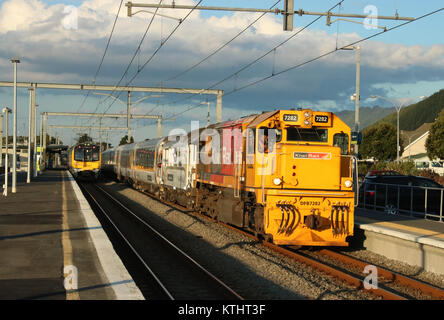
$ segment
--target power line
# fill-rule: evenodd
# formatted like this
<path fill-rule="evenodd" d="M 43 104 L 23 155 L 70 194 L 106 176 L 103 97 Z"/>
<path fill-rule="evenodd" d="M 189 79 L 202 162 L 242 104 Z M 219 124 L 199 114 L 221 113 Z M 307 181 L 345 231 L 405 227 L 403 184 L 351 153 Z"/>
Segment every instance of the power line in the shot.
<path fill-rule="evenodd" d="M 209 55 L 197 63 L 176 75 L 168 79 L 163 81 L 164 82 L 170 81 L 176 79 L 186 73 L 187 73 L 201 64 L 216 54 L 220 51 L 227 46 L 241 35 L 247 30 L 264 16 L 268 13 L 264 12 L 256 19 L 252 22 L 246 27 L 227 42 L 214 51 Z M 277 2 L 273 4 L 270 8 L 271 9 L 277 5 L 282 0 L 278 0 Z"/>
<path fill-rule="evenodd" d="M 118 18 L 123 2 L 123 0 L 121 0 L 112 28 L 103 54 L 100 62 L 93 79 L 93 84 L 95 84 L 95 82 L 100 71 L 105 57 L 111 41 L 111 39 L 113 35 Z M 78 113 L 82 107 L 83 108 L 84 105 L 86 101 L 90 94 L 90 90 L 89 90 L 84 98 L 84 99 L 80 106 L 77 110 Z"/>
<path fill-rule="evenodd" d="M 180 26 L 191 14 L 194 10 L 203 0 L 200 0 L 189 12 L 178 24 L 170 33 L 161 43 L 160 45 L 154 52 L 146 61 L 142 66 L 142 67 L 138 69 L 134 76 L 127 82 L 125 86 L 128 86 L 140 73 L 152 60 L 154 57 L 165 44 L 177 30 Z M 106 113 L 108 111 L 115 101 L 116 100 L 113 100 L 106 110 L 102 113 Z M 118 94 L 117 99 L 123 91 L 122 89 Z"/>
<path fill-rule="evenodd" d="M 292 70 L 303 66 L 314 61 L 318 60 L 347 47 L 351 47 L 355 45 L 368 40 L 384 33 L 388 32 L 424 18 L 437 13 L 444 10 L 444 8 L 441 8 L 434 11 L 428 13 L 413 20 L 405 22 L 395 26 L 379 32 L 364 38 L 335 49 L 320 55 L 316 57 L 301 63 L 293 66 L 271 75 L 263 78 L 241 87 L 224 94 L 226 96 L 246 88 L 257 84 L 271 78 L 282 74 Z"/>
<path fill-rule="evenodd" d="M 233 73 L 221 80 L 215 83 L 207 88 L 209 89 L 213 88 L 226 81 L 232 78 L 248 68 L 252 65 L 261 60 L 277 49 L 282 46 L 302 32 L 308 28 L 324 16 L 320 15 L 302 28 L 280 43 L 265 53 Z M 177 100 L 171 103 L 165 105 L 171 104 L 178 103 L 189 99 L 197 95 L 193 94 L 181 100 Z M 342 0 L 328 10 L 330 11 L 341 5 L 346 0 Z M 223 95 L 226 96 L 226 94 Z"/>
<path fill-rule="evenodd" d="M 143 35 L 133 55 L 124 72 L 122 76 L 116 85 L 116 87 L 119 86 L 122 81 L 128 72 L 135 58 L 140 51 L 142 43 L 143 43 L 150 29 L 158 10 L 158 7 L 153 14 L 152 18 L 151 18 Z M 104 97 L 106 98 L 101 98 L 95 109 L 93 113 L 96 113 L 101 105 L 108 99 L 111 97 L 109 96 Z M 110 107 L 112 106 L 116 99 L 112 99 L 114 100 L 112 102 L 104 113 L 109 110 Z M 117 90 L 115 89 L 109 94 L 111 95 Z M 159 0 L 159 5 L 161 4 L 163 0 Z M 122 91 L 121 91 L 117 97 L 118 98 L 119 98 Z"/>
<path fill-rule="evenodd" d="M 290 67 L 279 72 L 275 73 L 243 86 L 232 90 L 232 91 L 225 93 L 224 96 L 227 96 L 234 93 L 242 90 L 274 77 L 298 68 L 310 63 L 316 61 L 344 48 L 349 47 L 368 40 L 375 37 L 388 32 L 396 29 L 411 23 L 422 19 L 437 13 L 444 10 L 444 8 L 441 8 L 425 14 L 413 20 L 408 21 L 387 29 L 374 34 L 367 37 L 348 44 L 343 46 L 324 53 L 318 56 L 305 61 L 296 65 Z M 175 117 L 196 108 L 200 107 L 200 103 L 199 105 L 195 105 L 179 113 L 174 114 L 170 117 L 164 118 L 166 120 L 170 118 Z"/>
<path fill-rule="evenodd" d="M 264 12 L 257 18 L 232 38 L 214 51 L 210 54 L 195 64 L 185 70 L 174 76 L 161 82 L 161 83 L 169 81 L 176 79 L 181 76 L 197 67 L 204 62 L 212 57 L 223 49 L 240 36 L 263 17 L 268 13 Z M 160 106 L 158 104 L 157 106 L 148 111 L 146 114 L 147 115 L 152 112 Z M 277 2 L 273 4 L 270 8 L 271 9 L 277 5 L 282 0 L 278 0 Z M 162 104 L 162 108 L 163 106 L 176 103 L 178 101 Z M 190 97 L 186 97 L 186 98 L 179 101 L 183 101 L 189 99 Z"/>
<path fill-rule="evenodd" d="M 145 39 L 150 29 L 158 10 L 159 9 L 156 9 L 140 41 L 131 59 L 124 72 L 122 76 L 116 85 L 116 87 L 119 86 L 122 81 L 128 72 L 137 54 L 140 50 L 141 46 Z M 100 105 L 110 98 L 108 95 L 103 101 L 101 100 L 95 110 L 94 113 L 97 111 Z M 113 90 L 110 94 L 111 95 L 117 90 Z M 161 4 L 163 0 L 159 0 L 159 5 Z M 114 99 L 111 105 L 113 104 L 115 100 Z M 120 95 L 120 93 L 117 97 L 117 99 Z"/>

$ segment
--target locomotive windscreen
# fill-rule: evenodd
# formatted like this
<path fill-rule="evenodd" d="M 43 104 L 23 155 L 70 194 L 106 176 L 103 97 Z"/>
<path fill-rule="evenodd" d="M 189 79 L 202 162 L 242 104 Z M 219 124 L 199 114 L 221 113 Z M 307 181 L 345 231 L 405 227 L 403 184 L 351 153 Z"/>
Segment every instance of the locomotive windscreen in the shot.
<path fill-rule="evenodd" d="M 98 161 L 99 159 L 100 151 L 98 147 L 94 146 L 82 146 L 80 145 L 75 148 L 74 153 L 74 160 L 77 161 Z"/>
<path fill-rule="evenodd" d="M 295 141 L 318 142 L 327 142 L 328 138 L 328 130 L 326 129 L 308 128 L 303 128 L 291 127 L 287 129 L 287 141 Z"/>

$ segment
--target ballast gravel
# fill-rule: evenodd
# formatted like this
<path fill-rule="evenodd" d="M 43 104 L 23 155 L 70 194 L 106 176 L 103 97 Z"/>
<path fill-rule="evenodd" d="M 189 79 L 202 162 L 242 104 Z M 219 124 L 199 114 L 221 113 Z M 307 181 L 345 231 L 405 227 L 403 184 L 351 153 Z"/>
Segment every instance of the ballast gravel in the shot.
<path fill-rule="evenodd" d="M 204 218 L 174 209 L 150 197 L 123 184 L 112 182 L 105 182 L 100 185 L 132 210 L 138 213 L 158 231 L 246 299 L 269 300 L 295 299 L 346 300 L 379 299 L 373 295 L 353 288 L 334 278 L 288 258 L 259 245 L 255 241 Z M 179 279 L 181 275 L 172 275 Z"/>

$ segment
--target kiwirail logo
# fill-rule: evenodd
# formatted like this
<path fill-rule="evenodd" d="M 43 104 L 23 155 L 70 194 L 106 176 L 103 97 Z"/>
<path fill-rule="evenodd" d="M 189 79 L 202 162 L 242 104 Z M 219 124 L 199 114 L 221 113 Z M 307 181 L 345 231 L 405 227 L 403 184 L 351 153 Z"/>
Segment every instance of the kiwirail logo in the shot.
<path fill-rule="evenodd" d="M 63 11 L 64 17 L 62 20 L 62 25 L 64 29 L 69 30 L 78 30 L 78 10 L 76 6 L 72 5 L 65 5 Z"/>
<path fill-rule="evenodd" d="M 191 129 L 190 133 L 183 129 L 178 128 L 170 130 L 168 137 L 168 144 L 163 147 L 169 150 L 168 154 L 169 160 L 173 163 L 187 163 L 187 157 L 190 156 L 190 162 L 194 164 L 200 163 L 206 165 L 240 165 L 244 162 L 247 164 L 254 164 L 261 167 L 257 174 L 272 174 L 276 166 L 272 160 L 276 155 L 276 144 L 281 141 L 281 130 L 273 128 L 248 128 L 243 131 L 239 128 L 200 128 L 199 121 L 191 121 Z M 243 142 L 244 138 L 246 142 L 245 149 L 246 158 L 242 159 L 243 151 Z"/>

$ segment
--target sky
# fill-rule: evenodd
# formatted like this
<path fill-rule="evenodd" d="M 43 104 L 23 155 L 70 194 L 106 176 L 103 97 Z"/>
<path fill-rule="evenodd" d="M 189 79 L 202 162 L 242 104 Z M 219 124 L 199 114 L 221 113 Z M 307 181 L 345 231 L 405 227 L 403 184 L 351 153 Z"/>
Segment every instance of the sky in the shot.
<path fill-rule="evenodd" d="M 223 90 L 223 121 L 268 110 L 302 107 L 335 112 L 346 109 L 355 109 L 350 97 L 355 91 L 356 69 L 356 50 L 335 50 L 374 35 L 376 36 L 358 43 L 361 52 L 360 77 L 361 106 L 392 106 L 382 99 L 371 99 L 370 95 L 378 95 L 392 100 L 413 102 L 444 88 L 444 46 L 442 32 L 444 25 L 444 10 L 400 27 L 404 21 L 375 19 L 374 16 L 393 16 L 417 18 L 444 6 L 441 0 L 376 0 L 372 1 L 346 0 L 341 2 L 328 0 L 297 0 L 294 8 L 310 12 L 326 12 L 362 14 L 368 19 L 347 19 L 367 25 L 331 18 L 332 24 L 327 27 L 326 18 L 310 15 L 294 16 L 294 31 L 282 31 L 282 15 L 217 11 L 194 11 L 187 17 L 189 10 L 160 9 L 158 13 L 177 19 L 155 16 L 139 50 L 138 46 L 153 16 L 145 11 L 128 18 L 124 0 L 102 65 L 98 70 L 120 5 L 120 0 L 1 0 L 0 5 L 0 81 L 13 81 L 12 57 L 19 57 L 21 62 L 18 66 L 18 81 L 34 82 L 100 84 L 119 85 L 203 89 L 210 88 Z M 174 128 L 189 129 L 192 119 L 206 125 L 207 105 L 201 102 L 210 102 L 211 121 L 215 122 L 216 105 L 214 95 L 162 94 L 162 97 L 151 97 L 131 107 L 133 113 L 161 115 L 171 120 L 163 122 L 163 134 Z M 38 89 L 37 94 L 38 112 L 69 112 L 126 113 L 126 104 L 86 91 Z M 283 1 L 253 0 L 203 0 L 200 5 L 211 6 L 257 8 L 283 8 Z M 29 98 L 28 89 L 18 89 L 17 111 L 19 135 L 27 135 Z M 156 137 L 157 123 L 152 120 L 132 120 L 131 125 L 136 141 Z M 48 124 L 98 126 L 97 119 L 50 117 Z M 69 129 L 56 129 L 64 144 L 72 144 L 84 130 Z M 12 88 L 0 88 L 0 108 L 13 106 Z M 113 131 L 109 133 L 112 144 L 117 145 L 123 135 L 122 131 Z M 125 120 L 103 120 L 103 126 L 126 126 Z M 196 5 L 196 0 L 175 0 L 176 4 Z M 142 98 L 144 94 L 133 93 L 132 102 Z M 125 101 L 125 93 L 115 91 L 114 95 Z M 251 27 L 236 38 L 231 40 L 251 23 Z M 156 0 L 146 0 L 141 3 L 160 3 Z M 93 131 L 92 136 L 98 140 L 98 133 Z M 172 0 L 166 0 L 161 3 L 171 4 Z M 185 19 L 180 25 L 177 18 Z M 390 31 L 382 32 L 384 27 Z"/>

